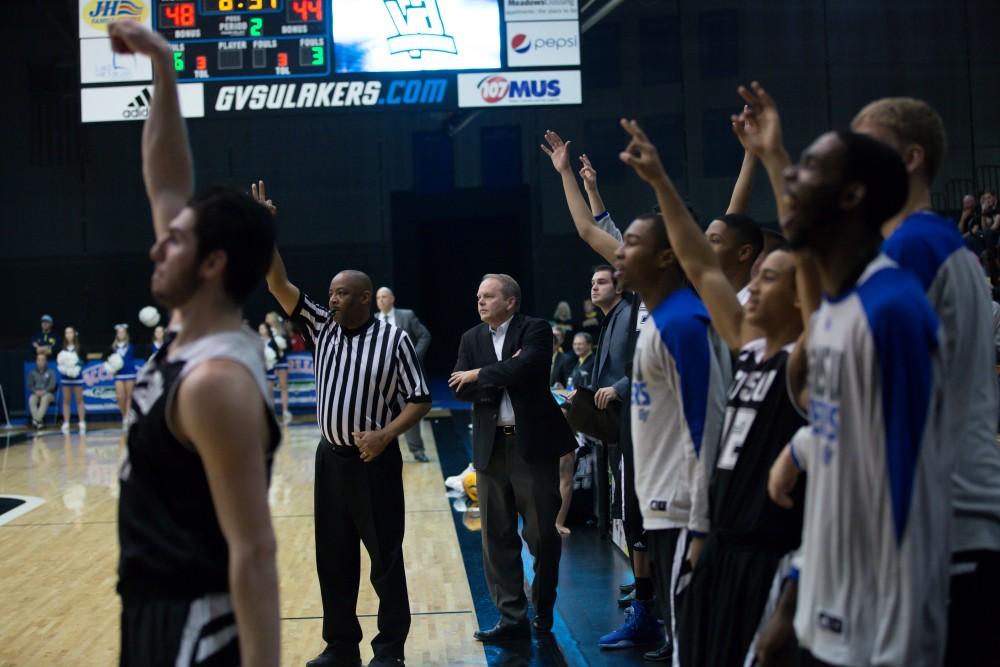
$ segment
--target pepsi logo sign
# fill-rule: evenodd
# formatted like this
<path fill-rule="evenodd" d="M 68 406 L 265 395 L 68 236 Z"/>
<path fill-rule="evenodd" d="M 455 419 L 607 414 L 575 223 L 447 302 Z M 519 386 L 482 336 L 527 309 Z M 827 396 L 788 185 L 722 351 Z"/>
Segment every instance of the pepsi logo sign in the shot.
<path fill-rule="evenodd" d="M 511 38 L 511 48 L 516 52 L 520 54 L 526 53 L 531 47 L 531 43 L 527 35 L 520 33 Z"/>
<path fill-rule="evenodd" d="M 483 100 L 487 103 L 492 104 L 496 103 L 502 100 L 507 96 L 509 89 L 509 82 L 505 77 L 498 75 L 492 75 L 486 77 L 479 82 L 478 87 Z"/>

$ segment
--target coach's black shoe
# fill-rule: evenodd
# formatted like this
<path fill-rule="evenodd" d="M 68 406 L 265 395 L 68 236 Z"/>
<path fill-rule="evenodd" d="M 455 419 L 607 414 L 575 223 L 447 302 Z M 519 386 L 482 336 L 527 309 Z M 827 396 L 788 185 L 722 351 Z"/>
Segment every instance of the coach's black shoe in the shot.
<path fill-rule="evenodd" d="M 673 658 L 673 645 L 668 641 L 663 644 L 660 648 L 644 653 L 643 657 L 646 662 L 672 662 Z"/>
<path fill-rule="evenodd" d="M 619 588 L 621 594 L 626 595 L 632 593 L 635 589 L 635 583 L 621 584 Z"/>
<path fill-rule="evenodd" d="M 532 626 L 538 634 L 546 634 L 551 633 L 553 625 L 553 617 L 550 615 L 536 615 L 531 624 Z"/>
<path fill-rule="evenodd" d="M 328 647 L 315 658 L 307 662 L 305 667 L 363 667 L 360 658 L 347 658 L 337 655 L 332 648 Z"/>
<path fill-rule="evenodd" d="M 386 656 L 377 656 L 369 663 L 368 667 L 405 667 L 405 662 L 402 658 L 398 658 Z"/>
<path fill-rule="evenodd" d="M 530 626 L 526 619 L 518 623 L 510 625 L 504 625 L 498 622 L 496 626 L 488 630 L 479 630 L 474 633 L 474 638 L 479 641 L 485 643 L 492 643 L 530 639 L 531 637 L 531 631 Z"/>
<path fill-rule="evenodd" d="M 414 453 L 413 452 L 414 459 L 419 462 L 426 463 L 430 460 L 424 451 L 419 451 Z"/>

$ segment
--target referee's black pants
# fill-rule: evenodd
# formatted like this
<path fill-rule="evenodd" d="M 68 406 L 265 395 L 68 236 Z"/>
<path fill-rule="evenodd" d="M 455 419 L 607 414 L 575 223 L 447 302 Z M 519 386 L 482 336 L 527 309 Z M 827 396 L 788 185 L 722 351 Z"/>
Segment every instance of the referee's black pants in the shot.
<path fill-rule="evenodd" d="M 404 500 L 402 480 L 402 461 L 398 441 L 391 442 L 380 456 L 368 464 L 361 460 L 356 449 L 339 451 L 323 439 L 317 447 L 315 481 L 315 532 L 317 567 L 324 611 L 323 636 L 330 652 L 345 659 L 359 659 L 362 632 L 356 613 L 360 579 L 360 541 L 364 544 L 371 560 L 371 582 L 379 598 L 378 621 L 379 633 L 371 643 L 375 656 L 404 658 L 404 645 L 410 626 L 410 614 L 402 548 L 404 529 Z"/>
<path fill-rule="evenodd" d="M 500 625 L 513 625 L 527 620 L 527 601 L 524 591 L 524 577 L 521 557 L 522 543 L 518 531 L 518 515 L 524 519 L 523 535 L 534 561 L 534 579 L 532 583 L 532 601 L 536 617 L 551 618 L 555 602 L 562 542 L 554 523 L 562 501 L 559 491 L 559 458 L 541 462 L 527 462 L 518 451 L 515 434 L 506 435 L 499 429 L 495 436 L 489 463 L 486 468 L 477 471 L 477 484 L 481 513 L 484 571 L 491 597 L 501 614 Z"/>

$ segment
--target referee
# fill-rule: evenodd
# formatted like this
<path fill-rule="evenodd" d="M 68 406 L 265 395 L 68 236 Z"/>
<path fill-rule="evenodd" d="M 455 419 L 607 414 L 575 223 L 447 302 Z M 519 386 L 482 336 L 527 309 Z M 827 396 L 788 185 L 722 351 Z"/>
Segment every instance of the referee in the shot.
<path fill-rule="evenodd" d="M 284 265 L 276 249 L 267 280 L 269 289 L 285 311 L 301 325 L 314 349 L 318 420 L 322 435 L 316 454 L 315 491 L 315 531 L 317 566 L 324 610 L 323 637 L 328 646 L 308 666 L 330 665 L 355 667 L 361 664 L 359 646 L 363 634 L 356 615 L 360 570 L 359 539 L 365 546 L 371 559 L 371 580 L 379 599 L 378 634 L 371 643 L 375 657 L 369 666 L 403 665 L 405 642 L 411 622 L 403 560 L 404 504 L 401 455 L 397 439 L 429 412 L 431 398 L 412 343 L 404 330 L 371 317 L 373 289 L 370 277 L 358 271 L 342 271 L 332 279 L 326 308 L 310 298 L 289 282 Z M 266 202 L 261 188 L 256 195 Z"/>

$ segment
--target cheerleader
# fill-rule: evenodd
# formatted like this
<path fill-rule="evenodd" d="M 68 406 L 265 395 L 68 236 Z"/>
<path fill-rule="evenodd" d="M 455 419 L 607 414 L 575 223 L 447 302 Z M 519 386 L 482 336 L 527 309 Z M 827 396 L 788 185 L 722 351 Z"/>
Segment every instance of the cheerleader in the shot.
<path fill-rule="evenodd" d="M 265 322 L 269 329 L 273 348 L 277 356 L 277 361 L 275 367 L 279 388 L 283 420 L 285 424 L 290 424 L 292 415 L 289 411 L 288 370 L 289 366 L 287 361 L 288 337 L 285 323 L 277 312 L 271 311 L 265 316 Z"/>
<path fill-rule="evenodd" d="M 70 434 L 71 406 L 71 397 L 75 397 L 80 434 L 86 434 L 85 410 L 82 374 L 84 354 L 79 340 L 78 333 L 73 326 L 67 326 L 65 330 L 61 348 L 56 358 L 57 368 L 61 377 L 63 422 L 62 427 L 62 433 Z"/>
<path fill-rule="evenodd" d="M 114 374 L 116 400 L 122 416 L 122 431 L 128 431 L 128 413 L 136 377 L 133 346 L 130 340 L 127 324 L 116 324 L 115 329 L 115 337 L 111 346 L 111 353 L 104 366 Z"/>
<path fill-rule="evenodd" d="M 151 356 L 155 356 L 165 343 L 165 328 L 161 325 L 159 325 L 154 328 L 151 349 Z"/>
<path fill-rule="evenodd" d="M 268 397 L 269 396 L 273 398 L 274 389 L 274 385 L 276 378 L 275 370 L 278 357 L 276 350 L 276 346 L 273 341 L 270 327 L 265 323 L 261 323 L 258 328 L 259 333 L 264 351 Z"/>

